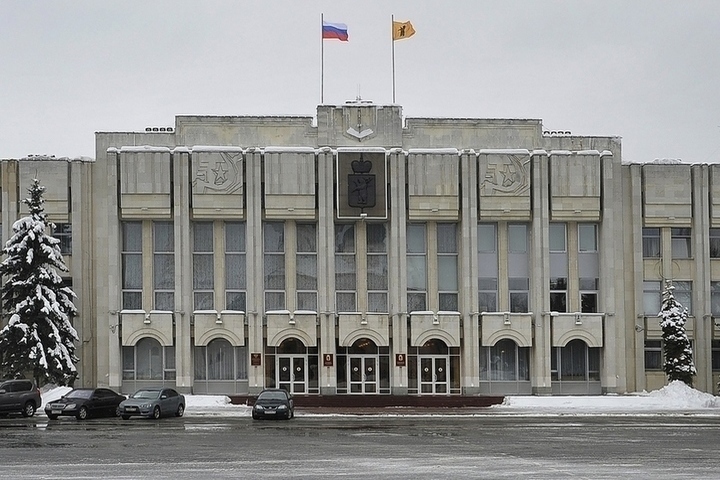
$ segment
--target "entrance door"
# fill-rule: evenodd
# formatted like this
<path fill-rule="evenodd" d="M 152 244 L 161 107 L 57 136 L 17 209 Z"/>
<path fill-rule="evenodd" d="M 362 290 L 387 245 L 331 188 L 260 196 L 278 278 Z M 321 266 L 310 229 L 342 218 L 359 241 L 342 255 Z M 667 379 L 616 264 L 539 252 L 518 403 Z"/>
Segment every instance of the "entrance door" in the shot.
<path fill-rule="evenodd" d="M 378 361 L 377 356 L 349 356 L 348 367 L 348 377 L 350 381 L 350 393 L 359 394 L 373 394 L 377 393 L 377 369 Z"/>
<path fill-rule="evenodd" d="M 449 394 L 449 376 L 447 370 L 449 363 L 449 358 L 446 356 L 419 356 L 420 386 L 420 394 Z"/>
<path fill-rule="evenodd" d="M 294 394 L 303 394 L 307 392 L 307 360 L 306 356 L 288 355 L 277 357 L 277 373 L 278 377 L 277 382 L 278 386 Z"/>

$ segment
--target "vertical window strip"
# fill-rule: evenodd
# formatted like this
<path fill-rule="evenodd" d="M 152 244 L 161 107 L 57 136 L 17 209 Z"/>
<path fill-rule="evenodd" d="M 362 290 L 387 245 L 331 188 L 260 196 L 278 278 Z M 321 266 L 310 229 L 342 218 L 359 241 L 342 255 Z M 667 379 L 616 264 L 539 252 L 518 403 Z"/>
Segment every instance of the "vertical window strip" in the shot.
<path fill-rule="evenodd" d="M 498 311 L 498 255 L 497 224 L 493 223 L 480 223 L 477 228 L 478 248 L 478 299 L 480 312 L 494 312 Z"/>
<path fill-rule="evenodd" d="M 337 224 L 335 227 L 335 270 L 336 310 L 339 312 L 353 312 L 357 311 L 357 266 L 355 236 L 355 226 L 351 224 Z"/>
<path fill-rule="evenodd" d="M 444 311 L 457 311 L 459 307 L 458 304 L 458 257 L 457 234 L 457 226 L 455 223 L 447 224 L 442 223 L 437 225 L 438 271 L 438 280 L 439 310 Z"/>
<path fill-rule="evenodd" d="M 174 234 L 172 222 L 158 221 L 153 223 L 153 278 L 154 306 L 155 310 L 174 311 L 174 305 L 175 270 L 174 259 Z"/>
<path fill-rule="evenodd" d="M 367 279 L 368 311 L 373 312 L 388 312 L 388 230 L 387 223 L 370 223 L 366 225 L 367 265 Z"/>
<path fill-rule="evenodd" d="M 225 244 L 225 310 L 246 311 L 247 283 L 246 228 L 245 222 L 224 222 Z"/>
<path fill-rule="evenodd" d="M 265 310 L 281 310 L 285 309 L 285 259 L 284 222 L 267 222 L 263 224 L 263 247 L 264 275 L 263 279 L 265 292 Z"/>
<path fill-rule="evenodd" d="M 214 310 L 214 245 L 213 222 L 195 222 L 192 224 L 193 232 L 193 288 L 194 310 Z"/>
<path fill-rule="evenodd" d="M 138 310 L 143 308 L 142 301 L 143 278 L 142 269 L 142 222 L 122 222 L 122 250 L 121 254 L 122 268 L 122 309 Z"/>
<path fill-rule="evenodd" d="M 426 224 L 409 224 L 407 227 L 407 243 L 406 247 L 407 255 L 406 261 L 407 265 L 407 297 L 408 311 L 423 311 L 427 310 L 427 253 L 426 230 Z"/>
<path fill-rule="evenodd" d="M 297 308 L 300 310 L 317 311 L 317 224 L 297 224 L 296 274 L 297 296 Z"/>

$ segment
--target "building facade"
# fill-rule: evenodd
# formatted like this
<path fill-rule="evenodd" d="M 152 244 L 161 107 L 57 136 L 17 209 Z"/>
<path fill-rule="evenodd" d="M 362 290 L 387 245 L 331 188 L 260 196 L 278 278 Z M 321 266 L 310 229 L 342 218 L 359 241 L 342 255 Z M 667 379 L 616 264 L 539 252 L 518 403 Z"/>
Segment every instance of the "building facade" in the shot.
<path fill-rule="evenodd" d="M 316 117 L 253 117 L 177 116 L 174 127 L 96 134 L 96 160 L 37 157 L 1 160 L 2 234 L 7 240 L 13 222 L 25 213 L 21 201 L 35 176 L 46 186 L 46 210 L 61 241 L 79 311 L 75 324 L 80 337 L 80 385 L 105 385 L 126 393 L 142 386 L 164 384 L 192 393 L 254 394 L 266 387 L 283 387 L 298 395 L 365 395 L 592 394 L 651 390 L 663 386 L 661 331 L 657 319 L 664 280 L 672 280 L 678 300 L 690 310 L 687 332 L 692 341 L 697 369 L 696 388 L 714 393 L 720 372 L 720 164 L 623 164 L 618 137 L 591 137 L 544 131 L 540 119 L 403 118 L 401 107 L 358 101 L 317 107 Z"/>

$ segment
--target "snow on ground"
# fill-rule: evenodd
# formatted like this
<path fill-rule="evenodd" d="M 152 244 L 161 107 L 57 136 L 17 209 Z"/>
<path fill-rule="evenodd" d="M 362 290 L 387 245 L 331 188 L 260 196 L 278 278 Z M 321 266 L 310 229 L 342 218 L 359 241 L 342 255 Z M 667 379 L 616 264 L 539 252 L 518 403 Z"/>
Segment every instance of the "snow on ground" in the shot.
<path fill-rule="evenodd" d="M 495 414 L 510 413 L 569 414 L 594 414 L 611 413 L 640 414 L 693 412 L 699 414 L 720 415 L 720 397 L 696 390 L 679 381 L 675 381 L 657 391 L 593 396 L 507 396 L 502 404 L 491 407 L 486 411 Z M 186 415 L 219 416 L 249 416 L 252 408 L 247 405 L 234 405 L 230 403 L 230 398 L 223 395 L 186 395 Z M 49 386 L 42 389 L 43 406 L 70 391 L 70 387 L 53 387 Z M 472 414 L 478 414 L 479 409 L 472 409 Z M 337 409 L 333 409 L 333 415 L 337 415 Z M 312 413 L 322 415 L 321 410 Z M 352 414 L 352 408 L 347 413 Z M 397 410 L 392 414 L 397 416 Z M 379 409 L 380 415 L 384 411 Z"/>

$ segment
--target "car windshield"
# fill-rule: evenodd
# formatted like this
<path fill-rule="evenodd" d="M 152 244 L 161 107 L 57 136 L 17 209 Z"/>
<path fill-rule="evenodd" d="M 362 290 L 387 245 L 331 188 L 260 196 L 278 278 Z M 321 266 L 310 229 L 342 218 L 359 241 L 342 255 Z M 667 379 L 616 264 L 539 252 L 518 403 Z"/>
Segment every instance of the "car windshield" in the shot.
<path fill-rule="evenodd" d="M 259 395 L 258 400 L 286 400 L 287 396 L 284 392 L 264 392 Z"/>
<path fill-rule="evenodd" d="M 160 392 L 156 390 L 139 390 L 133 394 L 131 398 L 140 399 L 157 399 L 159 395 Z"/>
<path fill-rule="evenodd" d="M 91 398 L 93 391 L 91 390 L 74 390 L 65 395 L 66 398 L 72 398 L 87 399 Z"/>

